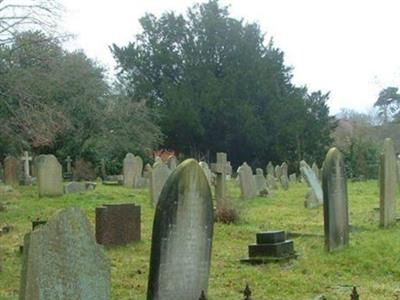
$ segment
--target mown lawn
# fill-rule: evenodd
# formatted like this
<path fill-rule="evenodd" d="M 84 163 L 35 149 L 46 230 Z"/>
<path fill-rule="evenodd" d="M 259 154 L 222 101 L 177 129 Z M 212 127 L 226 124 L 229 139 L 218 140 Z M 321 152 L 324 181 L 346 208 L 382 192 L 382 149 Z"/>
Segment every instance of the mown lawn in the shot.
<path fill-rule="evenodd" d="M 319 236 L 294 238 L 295 248 L 299 255 L 298 259 L 285 263 L 254 266 L 240 264 L 239 259 L 247 255 L 247 245 L 254 242 L 256 231 L 275 229 L 307 233 L 323 234 L 323 220 L 322 209 L 307 210 L 302 205 L 307 189 L 306 184 L 296 184 L 291 186 L 289 191 L 278 190 L 272 198 L 257 198 L 247 202 L 236 200 L 241 211 L 241 221 L 235 225 L 215 224 L 214 235 L 212 265 L 209 283 L 209 299 L 242 299 L 242 290 L 248 282 L 253 293 L 251 297 L 255 300 L 268 299 L 312 299 L 322 294 L 329 299 L 350 299 L 351 287 L 357 285 L 361 300 L 392 299 L 400 299 L 400 225 L 384 230 L 378 228 L 378 189 L 376 180 L 367 182 L 349 183 L 349 207 L 352 230 L 349 247 L 341 251 L 333 253 L 325 253 L 323 238 Z M 71 206 L 80 206 L 87 214 L 90 220 L 94 225 L 94 207 L 106 203 L 134 202 L 142 206 L 142 241 L 125 247 L 120 247 L 106 250 L 112 262 L 112 299 L 145 299 L 149 264 L 152 225 L 154 210 L 151 206 L 147 190 L 134 190 L 121 187 L 112 187 L 99 184 L 95 190 L 84 194 L 66 195 L 59 198 L 38 198 L 36 187 L 20 187 L 17 192 L 8 194 L 1 200 L 8 203 L 6 212 L 0 212 L 0 226 L 10 225 L 14 228 L 10 233 L 0 237 L 0 244 L 3 262 L 3 270 L 0 274 L 0 299 L 18 299 L 21 258 L 18 247 L 22 242 L 24 234 L 30 230 L 32 220 L 38 218 L 45 219 L 54 214 L 58 209 Z M 229 185 L 229 193 L 233 199 L 238 199 L 239 191 L 233 180 Z"/>

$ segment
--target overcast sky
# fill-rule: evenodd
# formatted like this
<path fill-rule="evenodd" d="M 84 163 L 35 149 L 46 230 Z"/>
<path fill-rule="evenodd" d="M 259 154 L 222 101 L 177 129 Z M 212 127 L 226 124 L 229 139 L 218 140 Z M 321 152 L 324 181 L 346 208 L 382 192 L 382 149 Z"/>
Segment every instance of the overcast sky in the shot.
<path fill-rule="evenodd" d="M 380 90 L 387 86 L 400 86 L 400 34 L 399 25 L 400 1 L 393 0 L 333 0 L 329 1 L 321 0 L 222 0 L 221 3 L 229 5 L 231 13 L 234 17 L 243 18 L 247 21 L 259 23 L 267 38 L 273 37 L 276 45 L 284 51 L 286 64 L 294 67 L 294 82 L 299 85 L 306 85 L 312 90 L 332 91 L 329 103 L 332 114 L 344 107 L 366 112 L 374 103 Z M 77 38 L 68 46 L 74 48 L 82 48 L 88 56 L 96 59 L 112 71 L 115 64 L 108 48 L 113 43 L 124 45 L 133 39 L 135 34 L 141 31 L 138 19 L 147 12 L 159 15 L 165 11 L 185 12 L 187 7 L 202 1 L 182 0 L 121 0 L 105 1 L 61 0 L 67 9 L 64 27 L 69 32 L 75 34 Z"/>

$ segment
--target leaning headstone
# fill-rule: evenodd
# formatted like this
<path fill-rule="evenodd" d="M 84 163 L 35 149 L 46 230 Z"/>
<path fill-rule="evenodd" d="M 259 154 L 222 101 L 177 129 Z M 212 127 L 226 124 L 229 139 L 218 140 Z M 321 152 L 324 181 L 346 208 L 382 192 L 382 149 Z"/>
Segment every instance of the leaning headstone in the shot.
<path fill-rule="evenodd" d="M 4 161 L 4 183 L 7 185 L 14 186 L 14 187 L 19 185 L 19 162 L 15 157 L 11 156 L 7 156 Z"/>
<path fill-rule="evenodd" d="M 150 266 L 147 299 L 152 300 L 175 300 L 179 299 L 192 300 L 198 300 L 202 292 L 207 293 L 213 231 L 213 205 L 210 187 L 202 169 L 195 160 L 189 159 L 180 164 L 168 180 L 163 189 L 155 213 L 153 229 Z"/>
<path fill-rule="evenodd" d="M 318 179 L 320 178 L 320 170 L 317 164 L 316 163 L 315 161 L 312 165 L 312 167 L 311 167 L 315 174 Z"/>
<path fill-rule="evenodd" d="M 250 199 L 255 197 L 259 194 L 258 193 L 256 185 L 256 181 L 251 167 L 247 165 L 247 163 L 246 162 L 241 165 L 241 168 L 239 173 L 239 177 L 241 193 L 241 197 L 244 199 Z"/>
<path fill-rule="evenodd" d="M 169 170 L 168 166 L 163 163 L 157 163 L 159 164 L 154 164 L 153 169 L 151 172 L 150 177 L 149 185 L 150 191 L 150 195 L 151 201 L 154 206 L 156 206 L 161 192 L 167 180 L 171 173 L 170 168 Z"/>
<path fill-rule="evenodd" d="M 396 157 L 393 140 L 389 138 L 386 138 L 383 145 L 383 148 L 380 159 L 380 174 L 379 178 L 380 182 L 380 226 L 386 228 L 396 223 L 396 204 L 397 182 Z"/>
<path fill-rule="evenodd" d="M 177 159 L 175 155 L 170 155 L 172 156 L 169 156 L 167 160 L 167 164 L 171 171 L 174 171 L 176 169 L 177 165 Z"/>
<path fill-rule="evenodd" d="M 140 241 L 141 237 L 141 207 L 131 203 L 124 204 L 107 204 L 96 208 L 96 239 L 98 243 L 107 246 L 125 245 L 134 241 Z"/>
<path fill-rule="evenodd" d="M 207 163 L 203 161 L 199 162 L 199 164 L 200 166 L 204 172 L 208 182 L 209 182 L 210 188 L 212 187 L 211 183 L 212 173 Z"/>
<path fill-rule="evenodd" d="M 39 196 L 59 196 L 63 194 L 62 172 L 62 168 L 57 159 L 54 155 L 41 155 L 36 159 L 37 167 L 37 177 L 39 193 Z"/>
<path fill-rule="evenodd" d="M 303 177 L 306 181 L 309 186 L 313 191 L 314 194 L 318 200 L 318 201 L 321 205 L 323 202 L 323 195 L 321 186 L 319 181 L 315 173 L 314 172 L 304 160 L 300 164 L 300 170 Z"/>
<path fill-rule="evenodd" d="M 288 164 L 285 162 L 283 162 L 281 166 L 281 176 L 286 176 L 287 179 L 289 175 L 288 174 Z"/>
<path fill-rule="evenodd" d="M 267 176 L 268 174 L 270 175 L 274 177 L 275 177 L 274 167 L 271 161 L 270 161 L 267 166 L 266 168 Z"/>
<path fill-rule="evenodd" d="M 212 163 L 211 166 L 211 171 L 215 173 L 216 174 L 215 195 L 217 206 L 221 205 L 222 202 L 226 200 L 226 185 L 227 163 L 227 154 L 223 152 L 219 152 L 218 154 L 217 152 L 217 159 L 216 163 Z"/>
<path fill-rule="evenodd" d="M 348 205 L 347 182 L 343 157 L 340 151 L 336 148 L 331 148 L 327 154 L 323 166 L 323 178 L 324 220 L 325 242 L 325 246 L 328 251 L 339 249 L 347 245 L 349 240 L 349 228 Z"/>
<path fill-rule="evenodd" d="M 309 189 L 309 190 L 305 197 L 304 206 L 306 208 L 316 208 L 320 206 L 321 205 L 312 189 Z"/>
<path fill-rule="evenodd" d="M 110 263 L 105 254 L 92 235 L 90 225 L 85 215 L 77 208 L 69 208 L 62 211 L 56 216 L 50 219 L 47 224 L 36 227 L 32 232 L 27 234 L 24 240 L 22 269 L 21 276 L 20 295 L 19 299 L 24 300 L 83 299 L 110 300 Z"/>

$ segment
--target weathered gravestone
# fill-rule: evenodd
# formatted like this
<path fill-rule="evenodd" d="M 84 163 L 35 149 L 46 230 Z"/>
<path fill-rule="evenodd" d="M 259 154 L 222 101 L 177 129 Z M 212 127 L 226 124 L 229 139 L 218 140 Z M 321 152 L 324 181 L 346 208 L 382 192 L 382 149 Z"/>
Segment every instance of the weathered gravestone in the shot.
<path fill-rule="evenodd" d="M 129 187 L 139 187 L 140 183 L 140 179 L 142 174 L 143 167 L 143 163 L 142 159 L 138 156 L 134 156 L 132 153 L 127 153 L 123 161 L 123 170 L 124 182 L 124 186 Z"/>
<path fill-rule="evenodd" d="M 210 188 L 212 187 L 212 181 L 211 183 L 212 174 L 207 163 L 203 161 L 199 162 L 199 164 L 200 166 L 204 172 L 208 182 L 209 182 Z"/>
<path fill-rule="evenodd" d="M 289 180 L 287 176 L 283 175 L 280 178 L 281 185 L 284 190 L 288 190 L 289 188 Z"/>
<path fill-rule="evenodd" d="M 268 174 L 270 175 L 274 177 L 275 177 L 274 168 L 274 167 L 271 161 L 267 164 L 266 171 L 268 176 Z"/>
<path fill-rule="evenodd" d="M 323 195 L 321 185 L 315 173 L 314 172 L 305 161 L 301 161 L 300 164 L 300 170 L 303 177 L 306 181 L 309 187 L 311 188 L 312 192 L 315 196 L 315 197 L 310 199 L 317 199 L 317 203 L 308 203 L 307 205 L 307 198 L 306 201 L 305 206 L 308 207 L 314 207 L 322 204 L 323 202 Z"/>
<path fill-rule="evenodd" d="M 93 190 L 96 188 L 97 184 L 93 182 L 68 182 L 64 187 L 64 192 L 65 194 L 76 193 L 81 193 L 85 192 L 89 190 Z"/>
<path fill-rule="evenodd" d="M 226 178 L 227 180 L 231 180 L 232 175 L 233 171 L 233 169 L 230 161 L 227 161 L 226 168 Z"/>
<path fill-rule="evenodd" d="M 267 174 L 267 175 L 266 179 L 268 188 L 276 190 L 277 188 L 278 190 L 278 186 L 274 176 L 270 174 Z"/>
<path fill-rule="evenodd" d="M 383 148 L 380 159 L 380 174 L 379 178 L 380 182 L 380 226 L 385 228 L 390 226 L 396 223 L 396 203 L 397 181 L 396 156 L 394 147 L 393 140 L 389 138 L 386 138 L 383 145 Z"/>
<path fill-rule="evenodd" d="M 255 178 L 258 194 L 263 195 L 268 195 L 269 193 L 268 187 L 267 186 L 266 179 L 264 176 L 263 171 L 261 168 L 257 168 Z"/>
<path fill-rule="evenodd" d="M 209 185 L 202 169 L 195 160 L 189 159 L 180 164 L 168 180 L 163 189 L 155 213 L 153 229 L 147 300 L 175 300 L 179 299 L 192 300 L 198 300 L 202 292 L 207 293 L 213 231 L 213 206 L 211 192 Z"/>
<path fill-rule="evenodd" d="M 328 251 L 339 249 L 347 245 L 349 240 L 349 228 L 348 205 L 347 182 L 343 157 L 340 151 L 336 148 L 331 148 L 327 154 L 323 166 L 323 194 L 324 204 L 323 202 L 324 218 L 325 246 Z"/>
<path fill-rule="evenodd" d="M 19 185 L 19 162 L 16 158 L 11 156 L 7 156 L 4 161 L 4 180 L 5 184 L 9 185 L 14 186 L 14 187 Z"/>
<path fill-rule="evenodd" d="M 23 181 L 25 185 L 28 185 L 32 183 L 30 172 L 30 161 L 32 161 L 32 157 L 30 157 L 28 152 L 26 151 L 24 151 L 24 155 L 21 157 L 21 161 L 23 161 Z"/>
<path fill-rule="evenodd" d="M 124 204 L 107 204 L 96 208 L 96 239 L 99 244 L 108 246 L 125 245 L 134 241 L 140 241 L 141 237 L 141 207 L 131 203 Z"/>
<path fill-rule="evenodd" d="M 44 300 L 65 299 L 110 300 L 110 264 L 105 254 L 92 235 L 88 220 L 79 208 L 68 208 L 49 220 L 46 225 L 39 226 L 33 231 L 25 236 L 24 242 L 20 292 L 20 300 Z"/>
<path fill-rule="evenodd" d="M 289 178 L 289 182 L 293 183 L 297 182 L 297 177 L 296 173 L 291 173 L 293 174 L 290 174 Z"/>
<path fill-rule="evenodd" d="M 316 162 L 315 161 L 312 165 L 312 167 L 311 167 L 315 174 L 318 179 L 322 178 L 321 177 L 320 170 Z"/>
<path fill-rule="evenodd" d="M 241 193 L 241 197 L 244 199 L 250 199 L 255 197 L 259 194 L 258 193 L 256 185 L 255 177 L 253 174 L 252 167 L 248 166 L 246 162 L 244 162 L 241 166 L 240 172 L 239 173 L 239 177 Z"/>
<path fill-rule="evenodd" d="M 151 200 L 153 205 L 156 206 L 161 192 L 167 180 L 171 173 L 170 169 L 164 163 L 160 162 L 154 164 L 150 176 L 149 186 L 150 190 L 150 194 Z"/>
<path fill-rule="evenodd" d="M 287 179 L 289 175 L 288 174 L 288 164 L 285 162 L 283 162 L 281 166 L 281 176 L 286 176 Z"/>
<path fill-rule="evenodd" d="M 221 205 L 222 202 L 226 200 L 226 185 L 227 163 L 227 154 L 223 152 L 219 152 L 218 154 L 217 152 L 217 159 L 216 163 L 212 163 L 211 166 L 211 171 L 215 173 L 216 174 L 215 195 L 217 206 Z"/>
<path fill-rule="evenodd" d="M 170 155 L 172 156 L 169 156 L 167 160 L 167 164 L 170 170 L 173 171 L 176 169 L 178 162 L 177 164 L 177 159 L 175 155 Z"/>
<path fill-rule="evenodd" d="M 39 196 L 59 196 L 63 194 L 62 172 L 62 168 L 57 159 L 54 155 L 39 155 L 36 161 L 37 167 L 37 177 L 39 193 Z"/>
<path fill-rule="evenodd" d="M 276 166 L 275 167 L 275 171 L 274 169 L 275 177 L 279 180 L 282 174 L 282 171 L 280 166 L 278 165 Z"/>

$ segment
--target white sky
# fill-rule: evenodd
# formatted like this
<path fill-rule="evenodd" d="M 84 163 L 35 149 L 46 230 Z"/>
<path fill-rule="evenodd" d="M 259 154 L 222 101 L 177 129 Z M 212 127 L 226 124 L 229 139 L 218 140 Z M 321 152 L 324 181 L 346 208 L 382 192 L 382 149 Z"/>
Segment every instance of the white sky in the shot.
<path fill-rule="evenodd" d="M 389 85 L 400 86 L 400 17 L 400 1 L 396 0 L 286 0 L 222 0 L 221 4 L 229 4 L 231 13 L 234 17 L 243 18 L 247 21 L 259 23 L 268 40 L 272 35 L 276 45 L 284 51 L 286 64 L 293 66 L 294 82 L 300 85 L 306 84 L 312 90 L 332 91 L 329 103 L 332 114 L 344 107 L 366 112 L 374 103 L 380 90 Z M 77 38 L 68 46 L 74 48 L 82 48 L 88 56 L 96 59 L 111 70 L 115 64 L 108 48 L 110 44 L 124 45 L 133 40 L 135 34 L 141 31 L 138 20 L 146 11 L 158 15 L 168 10 L 184 13 L 187 7 L 202 1 L 184 0 L 119 0 L 107 1 L 61 0 L 67 10 L 64 27 L 69 32 L 75 34 Z"/>

